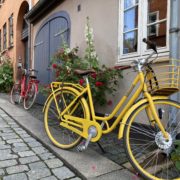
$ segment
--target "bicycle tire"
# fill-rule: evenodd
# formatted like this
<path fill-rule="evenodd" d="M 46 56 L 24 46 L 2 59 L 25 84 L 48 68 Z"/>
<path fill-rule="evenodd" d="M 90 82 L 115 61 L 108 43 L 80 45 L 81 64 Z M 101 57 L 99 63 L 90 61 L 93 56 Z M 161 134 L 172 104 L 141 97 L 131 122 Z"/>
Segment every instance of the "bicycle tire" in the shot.
<path fill-rule="evenodd" d="M 158 128 L 158 126 L 154 126 L 149 120 L 146 113 L 146 108 L 148 107 L 148 103 L 145 103 L 140 106 L 136 108 L 127 121 L 124 132 L 124 143 L 127 156 L 132 165 L 138 173 L 146 179 L 153 180 L 158 180 L 162 179 L 167 180 L 175 179 L 180 180 L 180 172 L 175 165 L 175 163 L 171 157 L 171 153 L 175 151 L 176 146 L 174 144 L 175 139 L 176 141 L 177 136 L 180 132 L 180 103 L 170 100 L 164 100 L 160 99 L 155 101 L 154 101 L 156 109 L 163 112 L 163 115 L 161 121 L 169 135 L 170 139 L 171 140 L 165 141 L 162 134 Z M 173 123 L 169 121 L 172 114 L 169 113 L 169 108 L 173 108 L 174 112 L 174 117 L 176 117 L 176 121 Z"/>
<path fill-rule="evenodd" d="M 36 84 L 34 83 L 33 82 L 27 90 L 25 98 L 24 96 L 24 101 L 23 106 L 24 104 L 24 109 L 28 110 L 29 109 L 31 108 L 35 101 L 37 95 L 36 88 Z"/>
<path fill-rule="evenodd" d="M 76 90 L 72 90 L 64 88 L 59 90 L 53 95 L 51 94 L 49 99 L 46 105 L 46 107 L 44 111 L 44 123 L 46 132 L 49 138 L 53 144 L 60 148 L 65 149 L 70 149 L 76 146 L 81 142 L 82 138 L 81 136 L 77 134 L 72 131 L 60 126 L 60 120 L 57 109 L 55 103 L 54 97 L 54 95 L 56 99 L 58 103 L 59 109 L 62 112 L 69 103 L 73 101 L 70 101 L 77 96 Z M 70 108 L 69 113 L 72 113 L 71 115 L 78 117 L 85 118 L 89 118 L 89 114 L 88 116 L 89 110 L 85 107 L 87 107 L 87 104 L 84 98 L 79 98 L 77 103 L 79 103 L 76 108 L 73 112 L 70 111 L 72 111 Z"/>
<path fill-rule="evenodd" d="M 19 104 L 20 102 L 21 88 L 20 84 L 14 84 L 11 91 L 10 96 L 10 100 L 12 104 Z"/>

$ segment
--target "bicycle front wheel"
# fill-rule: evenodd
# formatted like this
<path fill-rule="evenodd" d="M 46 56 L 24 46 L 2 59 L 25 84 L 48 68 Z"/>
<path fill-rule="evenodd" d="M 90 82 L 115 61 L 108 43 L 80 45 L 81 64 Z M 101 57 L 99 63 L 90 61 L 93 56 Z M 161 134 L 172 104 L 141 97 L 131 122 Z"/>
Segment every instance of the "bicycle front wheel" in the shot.
<path fill-rule="evenodd" d="M 20 102 L 21 89 L 21 85 L 19 84 L 14 84 L 12 88 L 10 96 L 10 100 L 12 104 L 19 104 Z"/>
<path fill-rule="evenodd" d="M 68 89 L 63 88 L 63 90 L 60 90 L 56 92 L 54 96 L 52 94 L 48 101 L 44 112 L 44 117 L 45 129 L 48 136 L 53 143 L 54 144 L 59 147 L 63 149 L 68 149 L 72 148 L 80 143 L 82 139 L 82 137 L 72 131 L 61 126 L 60 125 L 61 119 L 59 116 L 58 111 L 56 107 L 55 100 L 56 99 L 58 106 L 59 111 L 62 112 L 72 101 L 77 95 L 75 92 Z M 66 114 L 69 114 L 76 117 L 85 118 L 89 118 L 89 110 L 85 107 L 87 107 L 87 104 L 84 98 L 79 98 L 75 104 L 70 108 Z"/>
<path fill-rule="evenodd" d="M 180 104 L 177 102 L 169 100 L 158 100 L 154 101 L 156 109 L 159 115 L 161 122 L 169 136 L 169 141 L 164 138 L 162 133 L 158 127 L 155 123 L 150 121 L 146 113 L 148 107 L 148 103 L 144 103 L 136 109 L 134 111 L 129 118 L 126 125 L 124 133 L 124 140 L 126 152 L 129 159 L 133 166 L 145 179 L 154 180 L 161 180 L 159 179 L 169 180 L 173 179 L 180 180 L 180 171 L 177 166 L 177 161 L 173 160 L 172 154 L 177 151 L 178 146 L 174 143 L 178 140 L 180 133 Z"/>
<path fill-rule="evenodd" d="M 33 82 L 27 90 L 26 95 L 24 98 L 24 109 L 28 110 L 29 109 L 31 108 L 35 101 L 37 95 L 36 90 L 36 84 L 34 83 Z"/>

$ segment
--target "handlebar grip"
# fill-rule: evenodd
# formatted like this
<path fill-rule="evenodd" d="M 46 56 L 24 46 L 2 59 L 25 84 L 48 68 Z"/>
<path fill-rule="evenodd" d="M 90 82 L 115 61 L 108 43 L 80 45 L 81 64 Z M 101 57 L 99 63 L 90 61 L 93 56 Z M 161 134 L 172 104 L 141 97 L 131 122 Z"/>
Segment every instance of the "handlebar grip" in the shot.
<path fill-rule="evenodd" d="M 155 43 L 151 41 L 146 39 L 147 38 L 143 38 L 143 42 L 145 43 L 152 49 L 157 53 L 157 47 Z"/>

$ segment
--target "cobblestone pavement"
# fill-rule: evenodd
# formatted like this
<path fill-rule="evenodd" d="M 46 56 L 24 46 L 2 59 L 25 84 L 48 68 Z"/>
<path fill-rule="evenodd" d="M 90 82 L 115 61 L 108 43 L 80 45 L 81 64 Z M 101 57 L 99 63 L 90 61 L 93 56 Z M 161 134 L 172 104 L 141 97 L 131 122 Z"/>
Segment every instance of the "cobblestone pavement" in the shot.
<path fill-rule="evenodd" d="M 123 146 L 123 140 L 118 140 L 118 129 L 115 130 L 115 131 L 109 134 L 105 135 L 103 135 L 99 142 L 102 147 L 104 151 L 104 152 L 102 151 L 97 143 L 90 143 L 89 147 L 106 157 L 111 160 L 122 166 L 124 166 L 124 164 L 128 162 L 128 160 L 126 156 L 125 150 Z M 31 113 L 31 115 L 42 121 L 43 121 L 43 113 L 41 113 L 43 108 L 43 106 L 36 104 L 29 110 L 29 113 Z"/>
<path fill-rule="evenodd" d="M 27 179 L 31 180 L 38 179 L 45 180 L 68 179 L 75 180 L 79 180 L 82 178 L 77 177 L 77 175 L 71 170 L 58 158 L 54 155 L 38 141 L 30 135 L 22 128 L 10 117 L 6 113 L 0 109 L 0 179 L 7 180 L 27 180 Z"/>

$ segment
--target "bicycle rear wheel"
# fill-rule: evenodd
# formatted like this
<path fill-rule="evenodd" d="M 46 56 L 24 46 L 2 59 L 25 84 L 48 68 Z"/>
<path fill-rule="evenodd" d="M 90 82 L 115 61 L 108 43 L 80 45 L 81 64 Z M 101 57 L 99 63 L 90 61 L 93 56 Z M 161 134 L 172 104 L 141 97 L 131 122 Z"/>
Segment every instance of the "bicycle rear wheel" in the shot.
<path fill-rule="evenodd" d="M 180 131 L 180 103 L 169 100 L 158 100 L 154 101 L 157 112 L 159 112 L 159 117 L 161 117 L 161 121 L 169 137 L 168 141 L 164 138 L 162 133 L 159 129 L 157 125 L 155 125 L 151 122 L 149 120 L 146 113 L 146 108 L 148 107 L 148 103 L 144 103 L 136 109 L 134 111 L 129 118 L 127 122 L 127 126 L 125 127 L 124 136 L 125 150 L 126 148 L 127 155 L 134 168 L 146 179 L 153 180 L 158 180 L 162 179 L 167 180 L 176 179 L 180 180 L 180 172 L 177 167 L 176 162 L 172 158 L 172 153 L 177 150 L 177 146 L 175 144 L 175 140 L 177 142 Z M 169 109 L 173 109 L 173 113 L 170 113 Z"/>
<path fill-rule="evenodd" d="M 31 108 L 35 101 L 37 95 L 36 90 L 36 84 L 34 83 L 33 82 L 27 90 L 26 95 L 24 98 L 24 109 L 28 110 L 29 109 Z"/>
<path fill-rule="evenodd" d="M 72 148 L 80 143 L 82 139 L 82 137 L 74 132 L 68 129 L 61 126 L 60 125 L 61 119 L 59 116 L 55 103 L 54 97 L 52 94 L 48 101 L 44 112 L 44 117 L 45 129 L 47 134 L 49 138 L 53 143 L 55 145 L 63 149 L 68 149 Z M 63 90 L 60 90 L 55 93 L 55 97 L 57 101 L 60 112 L 62 112 L 72 101 L 77 95 L 75 92 L 68 89 L 63 88 Z M 70 114 L 73 116 L 84 118 L 89 118 L 87 106 L 87 104 L 84 98 L 79 98 L 76 103 L 77 104 L 73 105 L 66 114 Z"/>
<path fill-rule="evenodd" d="M 21 85 L 19 84 L 14 84 L 12 88 L 10 96 L 10 100 L 12 104 L 19 104 L 20 102 L 21 87 Z"/>

